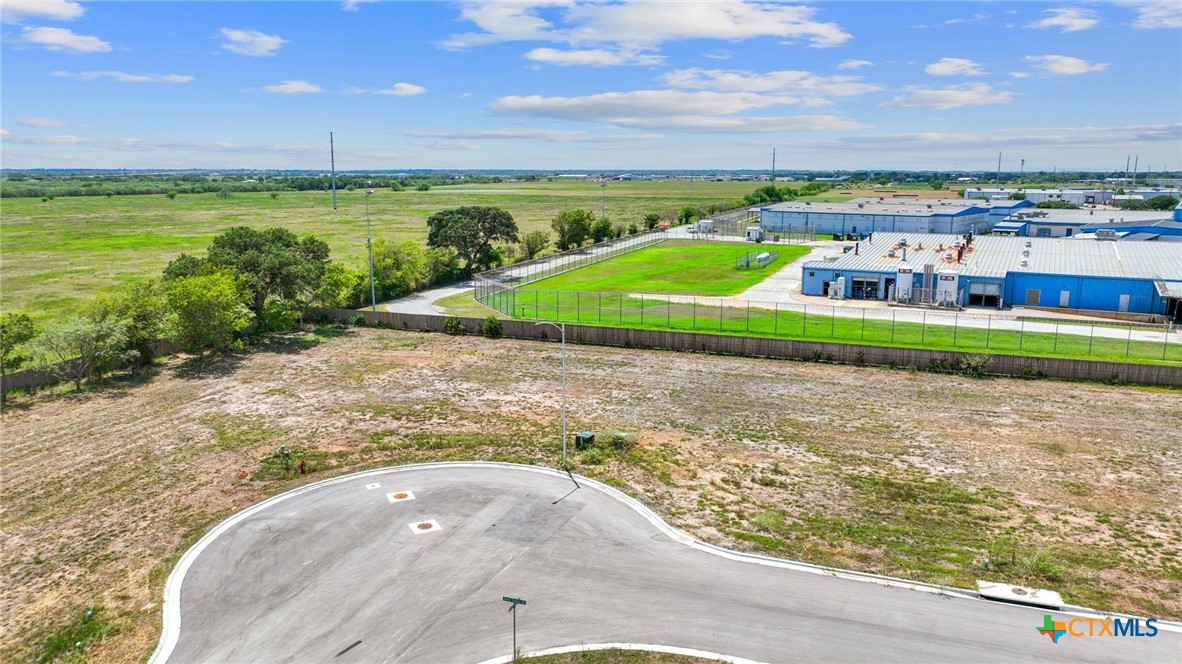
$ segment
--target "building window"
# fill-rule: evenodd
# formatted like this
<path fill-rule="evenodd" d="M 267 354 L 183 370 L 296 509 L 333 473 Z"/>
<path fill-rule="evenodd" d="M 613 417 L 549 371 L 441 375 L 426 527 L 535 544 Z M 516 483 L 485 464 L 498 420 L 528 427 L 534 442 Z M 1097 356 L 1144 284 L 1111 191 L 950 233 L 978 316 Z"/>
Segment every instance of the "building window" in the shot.
<path fill-rule="evenodd" d="M 810 271 L 809 274 L 810 277 L 815 277 L 815 273 L 814 271 Z"/>

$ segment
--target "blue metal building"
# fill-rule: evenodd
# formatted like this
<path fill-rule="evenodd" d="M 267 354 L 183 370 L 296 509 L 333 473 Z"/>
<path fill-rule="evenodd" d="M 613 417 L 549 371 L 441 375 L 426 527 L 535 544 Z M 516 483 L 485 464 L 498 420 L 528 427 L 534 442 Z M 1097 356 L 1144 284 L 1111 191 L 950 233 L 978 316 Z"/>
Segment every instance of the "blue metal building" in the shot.
<path fill-rule="evenodd" d="M 1122 242 L 1065 238 L 1026 238 L 980 235 L 968 241 L 961 235 L 921 235 L 898 233 L 875 233 L 872 242 L 859 242 L 857 249 L 831 261 L 812 261 L 802 267 L 802 294 L 827 296 L 835 285 L 840 284 L 844 298 L 877 300 L 943 302 L 950 306 L 981 306 L 1000 307 L 1017 305 L 1182 316 L 1182 243 L 1146 242 Z"/>
<path fill-rule="evenodd" d="M 773 233 L 795 229 L 810 228 L 819 234 L 863 234 L 889 232 L 962 234 L 971 232 L 980 233 L 992 228 L 998 222 L 1019 209 L 1033 206 L 1029 201 L 1004 201 L 922 200 L 912 199 L 904 201 L 885 199 L 863 198 L 844 203 L 804 202 L 786 202 L 760 208 L 760 224 L 766 232 Z"/>

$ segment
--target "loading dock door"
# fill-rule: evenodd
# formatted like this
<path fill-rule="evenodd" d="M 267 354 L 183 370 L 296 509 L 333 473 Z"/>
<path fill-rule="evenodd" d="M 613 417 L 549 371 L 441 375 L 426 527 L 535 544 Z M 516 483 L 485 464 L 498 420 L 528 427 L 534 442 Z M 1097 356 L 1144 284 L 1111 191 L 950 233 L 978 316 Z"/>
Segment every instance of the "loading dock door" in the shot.
<path fill-rule="evenodd" d="M 971 306 L 985 306 L 1000 307 L 1001 289 L 1001 285 L 988 283 L 971 282 L 969 285 L 969 300 L 968 304 Z"/>
<path fill-rule="evenodd" d="M 1061 308 L 1068 308 L 1070 300 L 1070 291 L 1064 290 L 1060 292 L 1059 305 L 1057 305 Z"/>
<path fill-rule="evenodd" d="M 1025 303 L 1028 306 L 1038 306 L 1040 301 L 1040 290 L 1036 289 L 1027 289 Z"/>

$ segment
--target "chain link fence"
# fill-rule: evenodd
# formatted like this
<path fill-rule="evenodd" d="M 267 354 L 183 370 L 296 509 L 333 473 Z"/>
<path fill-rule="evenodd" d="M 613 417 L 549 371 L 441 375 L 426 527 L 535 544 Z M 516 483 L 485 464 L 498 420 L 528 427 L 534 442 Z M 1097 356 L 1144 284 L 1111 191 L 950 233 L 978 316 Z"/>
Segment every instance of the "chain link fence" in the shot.
<path fill-rule="evenodd" d="M 1006 353 L 1147 362 L 1182 362 L 1182 334 L 1168 325 L 1082 322 L 1050 319 L 1026 320 L 971 313 L 895 308 L 888 309 L 787 304 L 700 297 L 544 290 L 506 287 L 487 289 L 476 297 L 486 305 L 517 319 L 576 323 L 646 329 L 688 330 L 722 334 L 839 341 L 987 353 Z"/>
<path fill-rule="evenodd" d="M 473 278 L 476 300 L 484 302 L 509 290 L 559 274 L 606 260 L 662 242 L 668 237 L 665 229 L 657 228 L 651 230 L 545 256 L 476 274 Z"/>

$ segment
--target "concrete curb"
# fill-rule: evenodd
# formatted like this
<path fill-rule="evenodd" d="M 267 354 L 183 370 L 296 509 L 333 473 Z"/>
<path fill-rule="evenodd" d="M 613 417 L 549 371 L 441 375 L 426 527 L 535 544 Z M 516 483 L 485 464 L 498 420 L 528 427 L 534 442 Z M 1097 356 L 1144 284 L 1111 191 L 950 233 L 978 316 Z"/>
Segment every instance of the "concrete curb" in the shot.
<path fill-rule="evenodd" d="M 379 468 L 331 478 L 292 489 L 251 506 L 231 516 L 213 528 L 184 553 L 166 581 L 161 639 L 149 660 L 149 664 L 162 664 L 167 661 L 179 640 L 181 624 L 180 605 L 181 588 L 187 571 L 205 548 L 222 534 L 245 519 L 282 501 L 320 488 L 367 477 L 419 470 L 462 468 L 498 468 L 543 474 L 568 479 L 567 473 L 559 470 L 523 464 L 472 461 L 468 462 L 438 462 Z M 732 560 L 918 591 L 954 598 L 978 600 L 977 594 L 970 590 L 913 581 L 892 577 L 828 567 L 734 551 L 698 540 L 671 526 L 643 503 L 615 488 L 590 478 L 574 476 L 581 486 L 594 488 L 629 506 L 659 531 L 674 541 L 703 552 Z M 1125 614 L 1102 612 L 1085 607 L 1068 605 L 1058 612 L 1087 617 L 1097 616 L 1127 618 L 1138 617 Z M 564 650 L 553 652 L 573 652 L 583 649 L 624 648 L 622 644 L 602 644 L 591 646 L 566 646 Z M 1158 630 L 1182 633 L 1182 623 L 1157 620 Z M 1011 605 L 1045 613 L 1047 609 L 1033 606 Z M 718 655 L 717 658 L 737 662 L 746 661 Z M 631 649 L 651 649 L 643 644 L 635 644 Z M 549 654 L 549 650 L 533 654 Z M 508 661 L 495 659 L 488 662 Z"/>
<path fill-rule="evenodd" d="M 612 649 L 627 650 L 640 650 L 680 655 L 715 661 L 727 662 L 731 664 L 763 664 L 759 661 L 727 656 L 712 652 L 693 649 L 651 644 L 612 643 L 586 644 L 549 648 L 522 653 L 522 657 L 535 657 L 558 654 Z M 478 664 L 510 664 L 514 659 L 510 656 L 502 656 L 481 662 Z"/>

